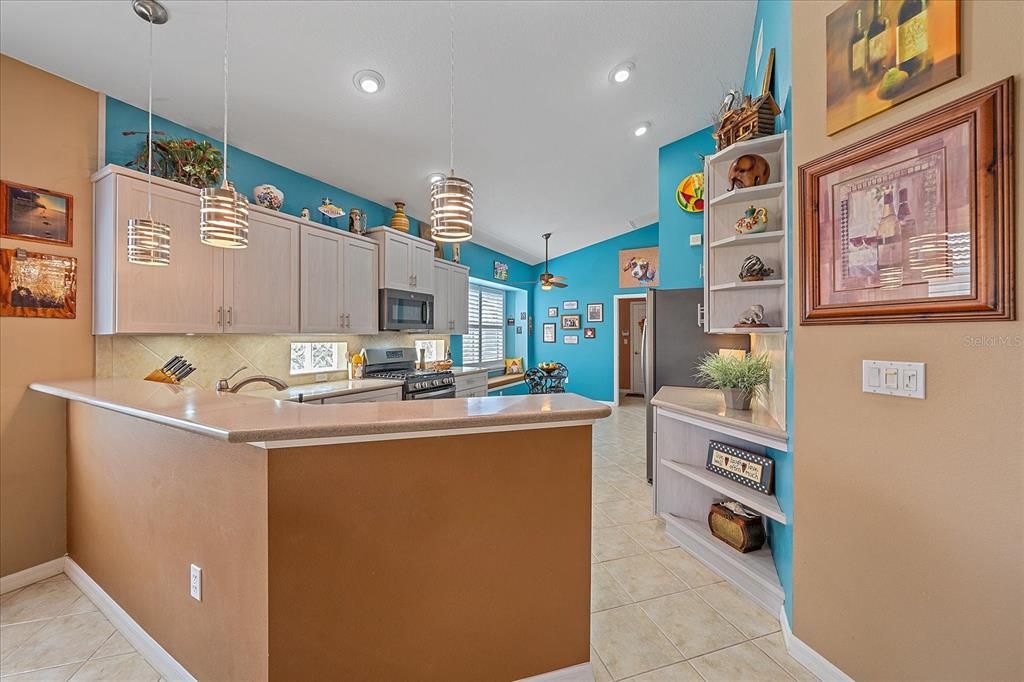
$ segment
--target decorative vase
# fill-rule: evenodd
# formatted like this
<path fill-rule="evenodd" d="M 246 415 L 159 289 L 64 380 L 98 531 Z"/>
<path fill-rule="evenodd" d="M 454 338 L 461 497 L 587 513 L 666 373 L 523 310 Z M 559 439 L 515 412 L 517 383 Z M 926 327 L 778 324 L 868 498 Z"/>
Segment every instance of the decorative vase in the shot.
<path fill-rule="evenodd" d="M 726 407 L 735 410 L 749 410 L 751 405 L 752 393 L 743 389 L 735 388 L 723 388 L 722 391 Z"/>
<path fill-rule="evenodd" d="M 395 201 L 395 212 L 390 221 L 390 226 L 394 229 L 409 232 L 410 223 L 405 211 L 405 202 Z"/>
<path fill-rule="evenodd" d="M 271 184 L 262 184 L 257 186 L 253 190 L 253 194 L 255 202 L 262 207 L 277 211 L 282 209 L 284 198 L 284 193 Z"/>

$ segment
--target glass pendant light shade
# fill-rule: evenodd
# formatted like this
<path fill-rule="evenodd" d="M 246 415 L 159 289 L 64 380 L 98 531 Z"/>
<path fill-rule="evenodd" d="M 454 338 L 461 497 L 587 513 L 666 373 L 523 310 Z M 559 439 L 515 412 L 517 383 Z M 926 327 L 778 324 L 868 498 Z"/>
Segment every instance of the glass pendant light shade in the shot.
<path fill-rule="evenodd" d="M 165 266 L 170 264 L 170 241 L 171 229 L 168 224 L 155 221 L 150 217 L 145 219 L 133 218 L 128 221 L 128 262 L 137 264 Z"/>
<path fill-rule="evenodd" d="M 472 239 L 473 200 L 473 184 L 464 179 L 450 176 L 431 184 L 431 230 L 434 241 L 442 242 L 462 242 Z"/>
<path fill-rule="evenodd" d="M 148 133 L 146 138 L 147 150 L 147 218 L 130 218 L 127 227 L 127 258 L 130 263 L 144 265 L 165 266 L 170 265 L 171 225 L 153 220 L 152 213 L 152 165 L 153 137 L 152 114 L 153 70 L 153 25 L 166 23 L 168 16 L 166 11 L 160 3 L 155 0 L 135 0 L 132 5 L 134 12 L 149 24 L 149 74 L 148 97 Z"/>
<path fill-rule="evenodd" d="M 248 246 L 248 223 L 249 205 L 246 197 L 235 191 L 234 186 L 229 181 L 225 181 L 220 188 L 204 188 L 200 194 L 201 205 L 200 212 L 200 238 L 203 243 L 215 247 L 240 249 Z"/>

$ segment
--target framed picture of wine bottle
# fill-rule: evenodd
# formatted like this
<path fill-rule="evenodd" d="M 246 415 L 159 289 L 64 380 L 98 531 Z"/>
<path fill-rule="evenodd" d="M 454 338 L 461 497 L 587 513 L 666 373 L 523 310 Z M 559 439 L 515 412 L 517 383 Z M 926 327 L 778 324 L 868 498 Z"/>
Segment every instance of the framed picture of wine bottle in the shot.
<path fill-rule="evenodd" d="M 803 307 L 801 324 L 844 324 L 1014 320 L 1015 273 L 1014 174 L 1012 158 L 1014 107 L 1014 81 L 1011 77 L 800 167 L 801 229 Z"/>
<path fill-rule="evenodd" d="M 833 134 L 960 76 L 960 0 L 850 0 L 826 17 L 827 96 L 827 133 Z"/>

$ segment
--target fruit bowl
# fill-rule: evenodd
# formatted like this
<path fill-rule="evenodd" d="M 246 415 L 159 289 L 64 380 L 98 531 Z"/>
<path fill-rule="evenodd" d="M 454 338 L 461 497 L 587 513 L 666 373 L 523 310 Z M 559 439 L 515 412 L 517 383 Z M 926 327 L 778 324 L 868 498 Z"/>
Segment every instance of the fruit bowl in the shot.
<path fill-rule="evenodd" d="M 548 363 L 547 362 L 538 364 L 538 368 L 546 373 L 550 374 L 558 369 L 558 365 L 555 363 Z"/>

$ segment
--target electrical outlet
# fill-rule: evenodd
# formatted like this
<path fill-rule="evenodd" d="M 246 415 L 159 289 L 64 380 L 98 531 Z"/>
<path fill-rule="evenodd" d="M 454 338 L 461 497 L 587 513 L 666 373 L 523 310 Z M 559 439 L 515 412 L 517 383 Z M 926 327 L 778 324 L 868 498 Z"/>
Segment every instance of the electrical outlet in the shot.
<path fill-rule="evenodd" d="M 691 234 L 689 237 L 689 246 L 700 246 L 702 243 L 702 234 Z"/>
<path fill-rule="evenodd" d="M 197 601 L 202 601 L 202 569 L 192 563 L 190 573 L 190 596 Z"/>

